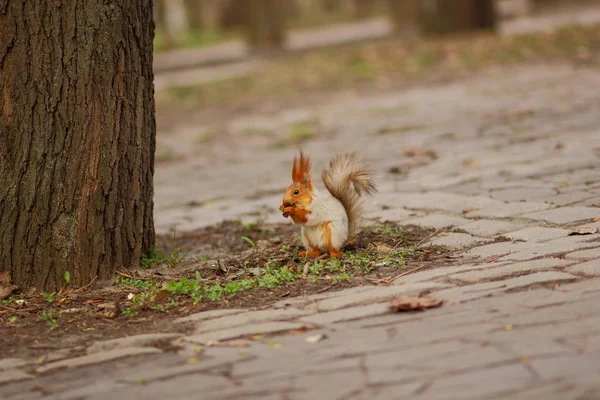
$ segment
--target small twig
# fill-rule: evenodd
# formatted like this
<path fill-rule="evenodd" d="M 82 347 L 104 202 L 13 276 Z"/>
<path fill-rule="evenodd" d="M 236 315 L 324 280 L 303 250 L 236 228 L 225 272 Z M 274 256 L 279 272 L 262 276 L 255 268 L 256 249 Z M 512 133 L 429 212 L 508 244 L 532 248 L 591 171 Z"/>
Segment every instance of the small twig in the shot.
<path fill-rule="evenodd" d="M 134 279 L 136 278 L 128 274 L 123 273 L 119 271 L 114 271 L 118 274 L 127 278 Z"/>
<path fill-rule="evenodd" d="M 423 242 L 427 241 L 435 236 L 439 233 L 440 233 L 440 229 L 436 229 L 435 232 L 428 236 L 422 239 L 415 245 L 415 249 L 419 248 L 419 247 Z"/>
<path fill-rule="evenodd" d="M 319 294 L 325 292 L 329 290 L 335 286 L 337 285 L 330 285 L 316 292 Z"/>
<path fill-rule="evenodd" d="M 68 292 L 63 293 L 65 294 L 70 293 L 75 293 L 83 290 L 91 286 L 93 282 L 97 279 L 97 276 L 95 276 L 88 284 L 84 286 L 77 289 L 72 290 Z M 60 291 L 59 294 L 60 296 Z"/>
<path fill-rule="evenodd" d="M 371 281 L 375 283 L 390 283 L 401 277 L 416 271 L 424 267 L 426 265 L 419 265 L 421 266 L 412 269 L 408 271 L 403 272 L 395 276 L 393 276 L 386 278 L 378 279 L 368 278 L 364 278 Z"/>
<path fill-rule="evenodd" d="M 422 265 L 421 265 L 408 271 L 406 271 L 395 276 L 391 279 L 389 280 L 391 281 L 395 280 L 400 277 L 407 275 L 420 269 L 424 267 L 426 265 L 424 264 Z"/>

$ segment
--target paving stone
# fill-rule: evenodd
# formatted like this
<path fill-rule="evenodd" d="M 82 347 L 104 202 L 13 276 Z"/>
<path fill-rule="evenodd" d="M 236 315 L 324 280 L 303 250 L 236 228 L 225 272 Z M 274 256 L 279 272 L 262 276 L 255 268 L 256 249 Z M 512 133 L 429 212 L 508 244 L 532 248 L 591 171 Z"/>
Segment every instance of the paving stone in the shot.
<path fill-rule="evenodd" d="M 393 297 L 401 295 L 417 295 L 424 291 L 436 289 L 441 289 L 449 287 L 451 285 L 433 282 L 421 282 L 417 283 L 382 287 L 374 287 L 369 290 L 363 290 L 353 293 L 318 302 L 315 307 L 320 311 L 329 311 L 357 305 L 380 302 L 386 301 Z"/>
<path fill-rule="evenodd" d="M 18 368 L 31 364 L 31 361 L 15 358 L 7 358 L 3 359 L 0 359 L 0 371 L 5 371 L 10 369 L 14 369 Z"/>
<path fill-rule="evenodd" d="M 576 236 L 572 236 L 556 239 L 542 243 L 529 243 L 530 248 L 515 251 L 500 258 L 501 261 L 520 261 L 559 254 L 572 252 L 576 250 L 598 246 L 600 243 L 588 243 L 587 240 L 592 239 L 596 237 L 600 237 L 597 233 L 596 235 Z"/>
<path fill-rule="evenodd" d="M 469 264 L 449 267 L 435 268 L 430 270 L 422 271 L 411 274 L 398 278 L 392 282 L 394 285 L 399 284 L 405 284 L 433 280 L 454 274 L 473 270 L 477 270 L 496 267 L 508 264 L 508 262 L 495 263 Z"/>
<path fill-rule="evenodd" d="M 76 387 L 61 393 L 55 396 L 45 397 L 46 399 L 53 400 L 68 400 L 95 399 L 110 398 L 115 400 L 124 398 L 126 396 L 122 394 L 122 390 L 126 389 L 128 385 L 108 380 L 103 380 L 81 387 Z M 120 392 L 119 395 L 115 396 L 115 392 Z M 137 384 L 141 384 L 138 380 Z"/>
<path fill-rule="evenodd" d="M 139 383 L 140 381 L 149 382 L 161 381 L 180 376 L 195 374 L 207 371 L 213 371 L 225 366 L 229 366 L 235 362 L 238 365 L 249 361 L 256 358 L 253 356 L 238 356 L 234 357 L 220 357 L 216 359 L 206 359 L 200 358 L 197 363 L 178 365 L 166 368 L 161 366 L 135 371 L 130 371 L 124 376 L 119 378 L 118 382 L 129 383 Z"/>
<path fill-rule="evenodd" d="M 234 386 L 228 378 L 222 374 L 217 374 L 211 375 L 199 373 L 195 375 L 185 375 L 172 377 L 167 382 L 159 381 L 149 382 L 145 384 L 129 385 L 118 391 L 120 398 L 124 400 L 129 399 L 175 399 L 190 400 L 196 398 L 205 398 L 204 393 L 215 393 L 220 390 L 226 389 Z M 92 400 L 102 400 L 107 398 L 105 394 L 99 394 L 89 398 Z"/>
<path fill-rule="evenodd" d="M 493 236 L 518 229 L 520 225 L 514 222 L 494 220 L 480 219 L 460 226 L 461 229 L 473 235 L 478 236 L 486 237 Z"/>
<path fill-rule="evenodd" d="M 531 365 L 541 379 L 563 379 L 576 376 L 578 377 L 591 376 L 597 377 L 600 373 L 600 358 L 590 354 L 571 354 L 558 357 L 530 360 Z"/>
<path fill-rule="evenodd" d="M 464 346 L 463 351 L 453 352 L 449 354 L 438 354 L 432 359 L 423 361 L 418 359 L 414 360 L 410 365 L 427 367 L 433 370 L 445 373 L 476 368 L 481 368 L 485 366 L 519 359 L 516 356 L 508 352 L 502 351 L 494 346 L 476 344 L 471 346 Z M 451 345 L 447 347 L 456 349 L 458 346 L 450 344 Z"/>
<path fill-rule="evenodd" d="M 584 250 L 577 251 L 569 253 L 565 256 L 565 258 L 570 259 L 591 259 L 600 258 L 600 247 L 596 247 L 598 248 L 595 248 Z"/>
<path fill-rule="evenodd" d="M 317 325 L 322 325 L 345 321 L 365 318 L 390 313 L 387 303 L 378 303 L 380 304 L 375 304 L 325 312 L 315 314 L 297 319 L 300 322 Z"/>
<path fill-rule="evenodd" d="M 211 319 L 219 318 L 225 316 L 242 313 L 247 311 L 244 309 L 225 309 L 221 310 L 214 310 L 206 311 L 189 315 L 188 316 L 179 318 L 172 322 L 177 323 L 196 322 Z"/>
<path fill-rule="evenodd" d="M 506 394 L 494 397 L 495 400 L 510 400 L 521 399 L 534 400 L 563 399 L 584 399 L 590 394 L 585 392 L 588 390 L 587 387 L 575 387 L 573 383 L 566 381 L 553 382 L 543 381 L 532 387 L 522 388 L 516 391 L 510 391 Z"/>
<path fill-rule="evenodd" d="M 183 334 L 163 333 L 156 333 L 152 334 L 144 334 L 126 337 L 103 341 L 94 342 L 87 350 L 88 355 L 100 352 L 107 351 L 119 348 L 131 348 L 153 347 L 158 343 L 175 339 L 181 337 Z"/>
<path fill-rule="evenodd" d="M 464 286 L 452 288 L 430 293 L 429 296 L 438 299 L 453 302 L 462 302 L 484 297 L 508 290 L 538 284 L 549 282 L 564 281 L 577 279 L 576 276 L 561 272 L 551 271 L 549 272 L 541 272 L 518 277 L 506 280 Z"/>
<path fill-rule="evenodd" d="M 244 326 L 240 326 L 188 336 L 184 337 L 183 340 L 194 343 L 203 344 L 209 341 L 219 341 L 235 339 L 245 336 L 251 335 L 275 333 L 302 328 L 304 324 L 279 321 L 277 322 L 269 322 L 250 324 Z"/>
<path fill-rule="evenodd" d="M 374 211 L 369 211 L 366 215 L 367 218 L 371 220 L 379 220 L 383 222 L 388 221 L 399 222 L 403 222 L 410 219 L 421 216 L 426 214 L 423 212 L 412 210 L 408 210 L 401 208 L 393 208 L 391 209 L 382 210 Z M 279 219 L 281 216 L 279 213 Z"/>
<path fill-rule="evenodd" d="M 588 276 L 592 276 L 596 277 L 600 276 L 600 260 L 594 260 L 584 263 L 580 264 L 567 268 L 567 272 L 571 273 L 582 274 Z"/>
<path fill-rule="evenodd" d="M 0 384 L 6 384 L 12 382 L 22 381 L 35 378 L 33 376 L 21 370 L 12 369 L 0 372 Z"/>
<path fill-rule="evenodd" d="M 566 284 L 561 286 L 561 290 L 572 293 L 576 293 L 582 295 L 591 293 L 600 292 L 600 282 L 596 279 L 590 279 L 572 283 Z"/>
<path fill-rule="evenodd" d="M 519 242 L 500 242 L 481 246 L 471 249 L 464 254 L 464 258 L 487 258 L 500 255 L 513 253 L 527 249 L 531 247 L 531 243 Z"/>
<path fill-rule="evenodd" d="M 556 224 L 567 224 L 594 218 L 600 215 L 600 209 L 592 207 L 561 207 L 522 215 L 523 218 L 544 221 Z"/>
<path fill-rule="evenodd" d="M 429 214 L 423 217 L 408 219 L 402 223 L 409 225 L 414 225 L 436 229 L 439 229 L 452 226 L 456 227 L 471 222 L 464 218 L 456 216 L 452 216 L 443 214 Z"/>
<path fill-rule="evenodd" d="M 479 369 L 475 371 L 468 371 L 460 375 L 455 375 L 436 379 L 422 394 L 423 398 L 433 398 L 442 400 L 447 399 L 478 399 L 492 396 L 496 394 L 508 391 L 515 391 L 521 388 L 525 388 L 535 380 L 532 375 L 522 363 L 517 362 L 512 364 Z"/>
<path fill-rule="evenodd" d="M 564 193 L 551 195 L 540 198 L 539 201 L 545 202 L 549 204 L 560 206 L 564 206 L 580 202 L 590 198 L 594 198 L 594 193 L 579 191 L 572 191 Z"/>
<path fill-rule="evenodd" d="M 523 240 L 527 242 L 542 242 L 568 236 L 568 231 L 565 229 L 557 228 L 535 227 L 530 227 L 515 231 L 506 233 L 502 235 L 513 240 Z"/>
<path fill-rule="evenodd" d="M 294 319 L 311 313 L 311 310 L 302 310 L 294 308 L 287 308 L 285 309 L 272 309 L 257 311 L 248 311 L 244 313 L 226 316 L 216 319 L 201 320 L 195 324 L 194 333 L 198 334 L 206 332 L 220 330 L 245 325 L 270 321 L 285 321 Z"/>
<path fill-rule="evenodd" d="M 573 261 L 552 258 L 548 259 L 543 259 L 506 265 L 501 267 L 489 268 L 450 275 L 449 278 L 471 283 L 487 280 L 505 277 L 526 272 L 530 272 L 561 267 L 564 267 L 573 263 Z"/>
<path fill-rule="evenodd" d="M 161 350 L 153 348 L 117 348 L 117 349 L 74 358 L 55 362 L 47 364 L 36 369 L 36 372 L 41 374 L 64 368 L 75 368 L 102 363 L 126 357 L 148 354 L 155 353 L 161 353 Z"/>
<path fill-rule="evenodd" d="M 543 203 L 521 202 L 515 202 L 511 203 L 503 203 L 491 205 L 474 211 L 468 212 L 465 216 L 472 217 L 495 218 L 505 218 L 517 216 L 523 214 L 546 209 L 550 207 L 550 205 Z"/>
<path fill-rule="evenodd" d="M 454 249 L 459 249 L 489 242 L 489 239 L 479 238 L 470 235 L 470 234 L 450 232 L 446 234 L 436 237 L 429 242 L 428 244 L 448 247 Z"/>
<path fill-rule="evenodd" d="M 537 187 L 514 187 L 510 188 L 505 188 L 501 190 L 491 190 L 489 196 L 497 200 L 513 202 L 530 201 L 540 201 L 536 199 L 557 195 L 556 192 L 553 188 Z"/>
<path fill-rule="evenodd" d="M 480 209 L 484 207 L 498 205 L 502 203 L 484 196 L 462 196 L 448 193 L 438 192 L 429 192 L 420 194 L 404 194 L 399 200 L 403 206 L 412 209 L 441 210 L 452 212 L 458 214 L 467 209 Z"/>

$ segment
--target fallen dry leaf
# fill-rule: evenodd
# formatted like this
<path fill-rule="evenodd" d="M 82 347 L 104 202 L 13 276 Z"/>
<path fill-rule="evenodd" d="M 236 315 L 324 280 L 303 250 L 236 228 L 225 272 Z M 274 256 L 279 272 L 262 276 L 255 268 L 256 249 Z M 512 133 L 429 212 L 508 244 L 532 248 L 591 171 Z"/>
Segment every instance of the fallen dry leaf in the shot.
<path fill-rule="evenodd" d="M 438 307 L 442 305 L 443 301 L 435 299 L 419 297 L 405 296 L 399 296 L 388 301 L 388 305 L 391 310 L 396 311 L 404 311 L 423 310 L 427 308 L 431 308 Z"/>
<path fill-rule="evenodd" d="M 467 208 L 462 210 L 462 214 L 466 214 L 471 212 L 476 211 L 479 209 L 477 208 Z"/>
<path fill-rule="evenodd" d="M 598 232 L 598 228 L 594 227 L 584 227 L 580 228 L 568 229 L 568 234 L 569 236 L 576 235 L 586 235 L 593 234 Z"/>
<path fill-rule="evenodd" d="M 593 222 L 600 222 L 600 216 L 596 217 L 593 219 Z"/>
<path fill-rule="evenodd" d="M 321 334 L 310 336 L 305 339 L 306 342 L 309 343 L 313 344 L 321 341 L 324 339 L 328 338 L 327 337 L 326 335 L 321 333 Z"/>
<path fill-rule="evenodd" d="M 83 302 L 82 304 L 87 305 L 95 303 L 100 303 L 105 300 L 101 298 L 91 298 L 93 299 L 89 299 Z"/>
<path fill-rule="evenodd" d="M 437 153 L 435 151 L 417 147 L 404 147 L 403 152 L 406 156 L 410 157 L 427 156 L 433 159 L 437 159 L 438 157 Z"/>

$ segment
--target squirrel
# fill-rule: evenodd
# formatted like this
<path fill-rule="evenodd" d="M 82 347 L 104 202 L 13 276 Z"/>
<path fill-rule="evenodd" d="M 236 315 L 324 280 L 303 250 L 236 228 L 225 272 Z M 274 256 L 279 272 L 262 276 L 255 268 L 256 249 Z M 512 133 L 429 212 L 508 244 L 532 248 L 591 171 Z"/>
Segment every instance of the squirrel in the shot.
<path fill-rule="evenodd" d="M 328 193 L 321 192 L 313 185 L 310 173 L 311 161 L 301 150 L 299 157 L 294 157 L 292 172 L 293 183 L 287 188 L 283 198 L 283 202 L 279 208 L 285 218 L 290 217 L 295 224 L 301 225 L 301 238 L 306 251 L 299 253 L 299 257 L 317 257 L 328 251 L 331 258 L 338 258 L 342 255 L 341 250 L 349 238 L 353 239 L 360 229 L 364 219 L 363 205 L 360 196 L 363 194 L 372 195 L 377 192 L 372 170 L 367 167 L 363 159 L 358 159 L 355 153 L 335 155 L 330 162 L 328 170 L 324 169 L 322 173 L 322 179 Z"/>

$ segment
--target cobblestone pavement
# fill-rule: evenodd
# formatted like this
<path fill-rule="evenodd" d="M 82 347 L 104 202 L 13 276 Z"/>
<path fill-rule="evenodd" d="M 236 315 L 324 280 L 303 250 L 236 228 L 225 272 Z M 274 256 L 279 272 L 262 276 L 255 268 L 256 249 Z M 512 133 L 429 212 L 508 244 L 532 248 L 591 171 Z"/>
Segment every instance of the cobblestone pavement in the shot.
<path fill-rule="evenodd" d="M 451 267 L 414 272 L 384 287 L 362 287 L 285 300 L 267 309 L 214 311 L 185 317 L 175 324 L 193 324 L 193 334 L 149 334 L 93 344 L 85 356 L 63 360 L 56 354 L 42 365 L 33 360 L 0 360 L 0 397 L 10 399 L 283 399 L 600 399 L 600 233 L 569 236 L 569 229 L 598 228 L 600 212 L 600 69 L 560 64 L 527 66 L 491 71 L 463 81 L 374 96 L 340 95 L 303 108 L 276 112 L 259 112 L 231 119 L 217 139 L 199 142 L 198 135 L 206 134 L 202 124 L 172 126 L 172 132 L 161 132 L 159 149 L 169 149 L 180 162 L 158 162 L 156 180 L 156 217 L 158 230 L 189 230 L 227 218 L 282 220 L 275 208 L 287 183 L 294 146 L 271 146 L 274 141 L 286 139 L 290 126 L 299 121 L 318 121 L 318 134 L 303 145 L 318 166 L 337 150 L 360 150 L 379 173 L 380 194 L 367 203 L 370 217 L 438 228 L 455 226 L 454 232 L 432 237 L 431 242 L 456 248 L 461 262 Z M 401 294 L 424 295 L 446 301 L 442 307 L 418 313 L 390 313 L 385 300 Z M 181 346 L 180 352 L 163 352 L 166 342 Z"/>

